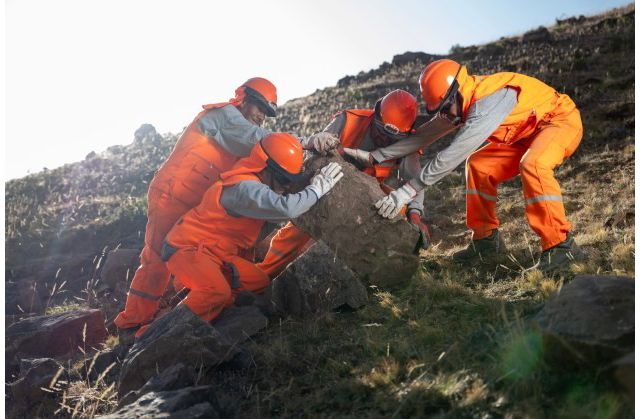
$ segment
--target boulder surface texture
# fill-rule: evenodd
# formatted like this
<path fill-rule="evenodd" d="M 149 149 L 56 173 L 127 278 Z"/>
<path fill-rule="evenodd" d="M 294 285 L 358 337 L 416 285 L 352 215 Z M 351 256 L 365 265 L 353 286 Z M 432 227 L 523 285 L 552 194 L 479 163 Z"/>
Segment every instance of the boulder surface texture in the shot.
<path fill-rule="evenodd" d="M 283 315 L 307 316 L 336 309 L 345 305 L 354 309 L 363 306 L 368 301 L 367 290 L 350 268 L 332 252 L 328 246 L 322 242 L 318 242 L 293 262 L 277 277 L 273 280 L 268 293 L 272 303 L 274 311 Z"/>
<path fill-rule="evenodd" d="M 293 220 L 294 224 L 309 234 L 315 239 L 324 241 L 334 254 L 343 261 L 368 284 L 384 287 L 392 287 L 407 282 L 417 269 L 419 260 L 414 251 L 419 236 L 405 220 L 402 214 L 390 221 L 377 214 L 374 203 L 385 196 L 376 179 L 363 173 L 337 155 L 331 156 L 319 156 L 308 160 L 305 165 L 305 171 L 310 177 L 329 162 L 338 162 L 342 167 L 344 176 L 330 192 L 324 196 L 308 212 Z"/>

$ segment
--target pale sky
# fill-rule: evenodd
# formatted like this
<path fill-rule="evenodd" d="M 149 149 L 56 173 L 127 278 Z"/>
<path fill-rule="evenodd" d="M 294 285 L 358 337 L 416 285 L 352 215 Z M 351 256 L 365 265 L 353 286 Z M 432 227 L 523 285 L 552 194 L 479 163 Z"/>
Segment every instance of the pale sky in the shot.
<path fill-rule="evenodd" d="M 329 0 L 319 1 L 107 0 L 5 0 L 5 180 L 81 160 L 91 151 L 101 152 L 111 145 L 132 143 L 134 130 L 144 123 L 152 123 L 159 132 L 179 133 L 194 117 L 202 104 L 227 100 L 239 84 L 253 76 L 267 77 L 278 87 L 279 106 L 290 99 L 311 94 L 317 89 L 335 85 L 338 79 L 372 69 L 406 51 L 446 53 L 452 45 L 480 44 L 556 22 L 554 18 L 596 13 L 630 3 L 612 0 L 462 1 L 458 0 L 436 1 L 349 1 Z"/>

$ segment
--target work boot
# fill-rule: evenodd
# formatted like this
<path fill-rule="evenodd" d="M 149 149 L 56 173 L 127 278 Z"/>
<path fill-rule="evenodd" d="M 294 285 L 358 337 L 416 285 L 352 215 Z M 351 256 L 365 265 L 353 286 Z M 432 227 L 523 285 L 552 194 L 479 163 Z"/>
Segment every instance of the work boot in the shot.
<path fill-rule="evenodd" d="M 128 347 L 133 345 L 137 331 L 140 329 L 140 325 L 128 328 L 122 329 L 118 329 L 119 343 L 121 345 Z"/>
<path fill-rule="evenodd" d="M 495 229 L 489 237 L 471 241 L 467 248 L 453 254 L 453 261 L 460 263 L 466 263 L 478 259 L 485 263 L 496 262 L 500 256 L 504 255 L 506 247 L 497 229 Z"/>
<path fill-rule="evenodd" d="M 557 271 L 567 270 L 572 262 L 584 260 L 585 259 L 585 255 L 579 246 L 575 242 L 574 238 L 568 233 L 566 240 L 542 252 L 539 263 L 534 267 L 536 268 L 544 273 L 549 273 Z"/>

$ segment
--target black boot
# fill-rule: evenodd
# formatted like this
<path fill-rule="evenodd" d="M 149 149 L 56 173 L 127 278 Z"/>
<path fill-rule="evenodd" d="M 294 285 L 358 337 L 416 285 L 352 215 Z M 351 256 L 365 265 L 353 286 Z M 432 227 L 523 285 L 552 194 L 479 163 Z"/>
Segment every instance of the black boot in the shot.
<path fill-rule="evenodd" d="M 539 263 L 534 267 L 536 268 L 544 273 L 550 273 L 558 271 L 568 270 L 572 262 L 581 261 L 585 259 L 585 255 L 579 246 L 575 242 L 572 236 L 568 233 L 566 240 L 542 252 Z"/>
<path fill-rule="evenodd" d="M 472 241 L 467 248 L 453 254 L 453 261 L 460 263 L 467 263 L 478 259 L 482 262 L 487 263 L 495 262 L 506 253 L 506 246 L 497 229 L 495 229 L 490 236 L 482 239 Z"/>

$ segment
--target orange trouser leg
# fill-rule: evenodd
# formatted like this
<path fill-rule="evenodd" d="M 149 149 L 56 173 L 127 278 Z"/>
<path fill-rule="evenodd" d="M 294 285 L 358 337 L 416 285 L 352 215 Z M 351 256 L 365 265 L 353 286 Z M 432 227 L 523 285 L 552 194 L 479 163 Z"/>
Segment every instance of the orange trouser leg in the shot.
<path fill-rule="evenodd" d="M 496 215 L 497 187 L 500 183 L 514 177 L 518 174 L 518 164 L 526 150 L 525 146 L 490 143 L 470 155 L 466 163 L 466 205 L 467 225 L 473 232 L 473 239 L 477 240 L 489 236 L 494 229 L 498 228 L 499 221 Z"/>
<path fill-rule="evenodd" d="M 181 303 L 186 305 L 192 311 L 204 320 L 208 322 L 217 317 L 224 308 L 233 303 L 231 288 L 221 269 L 222 261 L 218 258 L 193 249 L 184 249 L 176 252 L 167 263 L 168 270 L 186 287 L 191 290 Z"/>
<path fill-rule="evenodd" d="M 270 283 L 270 279 L 267 273 L 254 263 L 238 256 L 225 257 L 225 263 L 232 271 L 232 275 L 236 275 L 236 279 L 238 280 L 239 288 L 233 288 L 234 295 L 241 291 L 249 291 L 257 293 L 262 293 Z"/>
<path fill-rule="evenodd" d="M 313 243 L 312 238 L 289 222 L 281 229 L 277 233 L 272 240 L 268 251 L 263 261 L 257 266 L 267 273 L 270 278 L 274 278 L 283 271 L 286 266 L 294 260 Z"/>
<path fill-rule="evenodd" d="M 541 239 L 541 243 L 543 250 L 553 247 L 566 239 L 567 233 L 571 228 L 570 222 L 566 219 L 560 186 L 554 176 L 554 169 L 575 151 L 581 140 L 583 130 L 579 111 L 575 110 L 568 114 L 555 118 L 551 121 L 540 126 L 540 129 L 534 136 L 528 150 L 524 155 L 520 163 L 524 193 L 526 214 L 530 226 Z"/>
<path fill-rule="evenodd" d="M 216 318 L 224 308 L 232 304 L 234 300 L 234 295 L 241 291 L 263 292 L 270 282 L 268 275 L 251 262 L 238 256 L 232 255 L 221 258 L 191 249 L 184 249 L 177 252 L 167 261 L 167 266 L 171 273 L 191 291 L 180 303 L 186 305 L 197 315 L 208 322 Z"/>
<path fill-rule="evenodd" d="M 161 245 L 164 238 L 175 223 L 188 209 L 185 205 L 178 201 L 174 200 L 167 194 L 155 188 L 150 188 L 148 195 L 148 221 L 145 234 L 145 244 L 140 257 L 140 266 L 136 271 L 131 283 L 124 311 L 120 312 L 114 321 L 118 328 L 127 328 L 137 326 L 148 322 L 152 319 L 158 308 L 160 299 L 168 285 L 170 274 L 160 256 Z"/>

